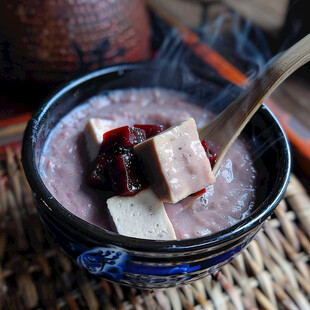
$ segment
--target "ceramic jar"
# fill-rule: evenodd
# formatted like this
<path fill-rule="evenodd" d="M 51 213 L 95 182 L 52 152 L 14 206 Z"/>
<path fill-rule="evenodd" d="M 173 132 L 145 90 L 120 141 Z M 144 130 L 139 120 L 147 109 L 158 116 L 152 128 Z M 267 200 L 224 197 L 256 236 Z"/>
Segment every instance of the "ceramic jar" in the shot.
<path fill-rule="evenodd" d="M 21 80 L 31 80 L 52 82 L 66 80 L 74 76 L 83 74 L 113 63 L 128 62 L 134 62 L 148 59 L 150 52 L 150 29 L 148 13 L 143 0 L 32 0 L 1 0 L 0 5 L 0 71 L 6 79 Z"/>

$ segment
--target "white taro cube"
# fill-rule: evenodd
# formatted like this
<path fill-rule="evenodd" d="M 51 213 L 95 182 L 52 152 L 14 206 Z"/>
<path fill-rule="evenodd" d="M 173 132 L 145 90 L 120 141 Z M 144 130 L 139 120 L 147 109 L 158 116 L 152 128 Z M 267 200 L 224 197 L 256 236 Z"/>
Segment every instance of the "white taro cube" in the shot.
<path fill-rule="evenodd" d="M 89 158 L 92 162 L 97 157 L 103 138 L 104 133 L 116 128 L 115 122 L 114 121 L 108 119 L 93 118 L 89 119 L 85 127 L 84 132 L 87 149 L 89 156 Z"/>
<path fill-rule="evenodd" d="M 199 138 L 196 124 L 193 118 L 187 120 L 170 128 L 155 136 L 135 146 L 134 149 L 135 154 L 140 158 L 150 185 L 161 201 L 175 203 L 215 182 L 215 178 L 213 174 L 209 160 Z"/>
<path fill-rule="evenodd" d="M 160 201 L 154 192 L 149 188 L 139 192 L 139 193 L 133 196 L 115 196 L 107 200 L 107 206 L 114 223 L 119 234 L 132 237 L 157 240 L 169 240 L 176 239 L 175 233 L 171 223 L 167 215 L 162 201 Z"/>

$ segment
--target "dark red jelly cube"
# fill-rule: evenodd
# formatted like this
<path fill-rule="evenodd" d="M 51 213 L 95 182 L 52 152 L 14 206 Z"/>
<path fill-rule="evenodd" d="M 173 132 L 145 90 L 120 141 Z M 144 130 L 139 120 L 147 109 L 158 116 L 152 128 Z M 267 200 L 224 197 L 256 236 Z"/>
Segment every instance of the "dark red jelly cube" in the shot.
<path fill-rule="evenodd" d="M 97 158 L 94 169 L 93 170 L 90 176 L 89 181 L 89 185 L 98 189 L 105 190 L 111 190 L 112 188 L 108 178 L 107 162 L 106 158 L 104 154 L 100 154 Z"/>
<path fill-rule="evenodd" d="M 137 128 L 144 130 L 146 134 L 146 137 L 147 139 L 152 137 L 158 134 L 164 130 L 164 126 L 162 125 L 156 125 L 150 124 L 152 125 L 146 124 L 134 124 L 134 127 Z"/>
<path fill-rule="evenodd" d="M 213 168 L 216 162 L 216 154 L 213 154 L 209 149 L 207 145 L 206 140 L 202 140 L 201 143 L 204 148 L 205 151 L 209 159 L 211 167 Z"/>
<path fill-rule="evenodd" d="M 144 187 L 144 181 L 142 182 L 143 178 L 141 178 L 139 172 L 136 168 L 135 155 L 131 152 L 129 152 L 124 154 L 116 156 L 109 166 L 109 177 L 111 181 L 112 187 L 116 194 L 123 195 L 132 195 L 136 193 Z"/>
<path fill-rule="evenodd" d="M 103 135 L 103 139 L 97 159 L 95 167 L 91 175 L 89 183 L 92 186 L 100 189 L 107 190 L 112 189 L 116 194 L 125 195 L 130 195 L 134 194 L 139 190 L 147 186 L 144 175 L 142 174 L 140 166 L 132 150 L 133 146 L 146 140 L 146 133 L 144 129 L 126 126 L 124 126 L 107 132 Z"/>
<path fill-rule="evenodd" d="M 145 130 L 138 128 L 133 127 L 129 127 L 130 132 L 131 132 L 129 140 L 133 145 L 131 146 L 133 146 L 142 142 L 146 140 L 146 134 Z"/>
<path fill-rule="evenodd" d="M 207 140 L 202 140 L 201 143 L 206 153 L 210 152 L 209 151 L 206 141 Z"/>
<path fill-rule="evenodd" d="M 201 190 L 197 192 L 192 194 L 191 196 L 199 197 L 199 196 L 203 195 L 206 191 L 205 187 L 204 189 Z"/>
<path fill-rule="evenodd" d="M 100 153 L 109 151 L 115 148 L 124 147 L 132 147 L 137 144 L 144 141 L 146 139 L 146 135 L 144 130 L 137 128 L 127 126 L 123 126 L 107 132 L 103 134 L 103 140 L 100 149 Z"/>

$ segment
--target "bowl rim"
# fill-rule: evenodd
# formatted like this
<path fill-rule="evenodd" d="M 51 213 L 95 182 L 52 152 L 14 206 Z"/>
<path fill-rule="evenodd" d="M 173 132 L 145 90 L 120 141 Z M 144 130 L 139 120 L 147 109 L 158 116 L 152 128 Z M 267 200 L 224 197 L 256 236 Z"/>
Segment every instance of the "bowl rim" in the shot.
<path fill-rule="evenodd" d="M 146 66 L 150 68 L 155 68 L 156 64 L 145 62 L 138 63 L 126 63 L 109 66 L 84 75 L 72 81 L 63 84 L 59 86 L 47 97 L 36 111 L 27 125 L 24 134 L 22 146 L 22 162 L 26 177 L 28 181 L 36 199 L 40 199 L 43 204 L 45 204 L 49 212 L 60 219 L 65 224 L 72 225 L 79 228 L 79 232 L 89 240 L 103 243 L 137 251 L 145 251 L 160 252 L 166 254 L 194 251 L 206 248 L 213 248 L 239 238 L 256 228 L 266 220 L 273 212 L 276 207 L 283 197 L 289 182 L 291 166 L 291 157 L 290 146 L 287 137 L 278 121 L 270 110 L 264 105 L 259 109 L 265 109 L 267 113 L 273 120 L 283 138 L 284 147 L 287 165 L 286 165 L 280 184 L 276 184 L 278 188 L 270 193 L 254 212 L 234 225 L 211 235 L 188 239 L 166 240 L 153 240 L 143 239 L 125 236 L 119 234 L 96 226 L 76 216 L 59 203 L 48 190 L 41 179 L 35 160 L 35 151 L 37 139 L 37 132 L 44 120 L 46 114 L 53 105 L 64 95 L 76 87 L 81 86 L 85 83 L 110 73 L 129 71 L 137 69 L 141 69 Z"/>

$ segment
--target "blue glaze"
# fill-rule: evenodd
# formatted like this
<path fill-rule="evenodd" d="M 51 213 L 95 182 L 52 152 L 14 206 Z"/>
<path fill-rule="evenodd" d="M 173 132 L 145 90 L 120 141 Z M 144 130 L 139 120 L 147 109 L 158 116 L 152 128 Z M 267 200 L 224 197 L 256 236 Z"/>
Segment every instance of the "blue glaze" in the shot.
<path fill-rule="evenodd" d="M 200 269 L 200 265 L 185 264 L 173 265 L 151 265 L 135 263 L 132 262 L 128 264 L 126 271 L 131 273 L 135 273 L 143 275 L 167 276 L 174 275 L 189 273 Z"/>
<path fill-rule="evenodd" d="M 159 265 L 142 262 L 136 262 L 135 257 L 125 252 L 118 248 L 99 247 L 86 251 L 77 257 L 78 264 L 84 267 L 91 273 L 96 275 L 105 276 L 114 279 L 121 279 L 125 273 L 137 274 L 151 276 L 168 276 L 186 274 L 194 272 L 203 269 L 207 269 L 213 266 L 221 265 L 226 263 L 234 258 L 236 254 L 240 252 L 245 246 L 245 244 L 241 244 L 219 255 L 196 262 L 176 265 Z M 78 247 L 74 246 L 75 250 Z"/>
<path fill-rule="evenodd" d="M 82 254 L 78 256 L 77 260 L 78 264 L 82 266 L 87 269 L 91 273 L 97 275 L 104 276 L 108 276 L 114 279 L 119 279 L 123 277 L 123 272 L 125 271 L 127 262 L 130 260 L 130 255 L 116 248 L 111 248 L 102 247 L 98 248 L 95 248 Z"/>

